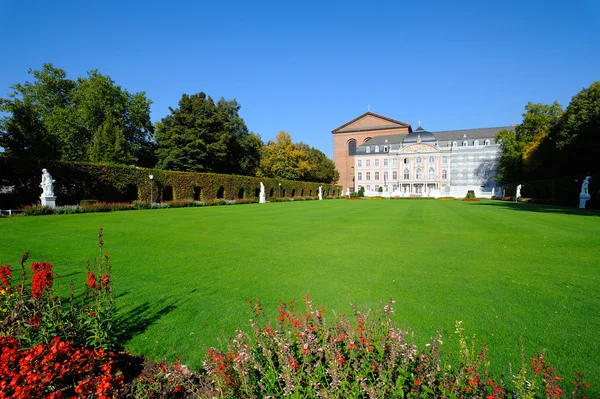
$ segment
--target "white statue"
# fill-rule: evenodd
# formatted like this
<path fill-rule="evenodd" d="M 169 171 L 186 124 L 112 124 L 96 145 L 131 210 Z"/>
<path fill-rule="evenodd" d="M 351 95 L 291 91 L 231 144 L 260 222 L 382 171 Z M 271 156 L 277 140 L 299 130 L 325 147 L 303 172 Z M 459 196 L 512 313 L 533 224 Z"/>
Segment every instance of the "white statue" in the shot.
<path fill-rule="evenodd" d="M 495 187 L 492 187 L 491 197 L 495 197 Z"/>
<path fill-rule="evenodd" d="M 346 196 L 349 197 L 350 195 L 350 191 L 348 187 L 346 191 Z"/>
<path fill-rule="evenodd" d="M 589 179 L 592 177 L 587 175 L 583 182 L 581 188 L 581 192 L 579 197 L 580 199 L 579 209 L 584 209 L 587 201 L 591 198 L 588 187 L 589 185 Z"/>
<path fill-rule="evenodd" d="M 323 198 L 322 190 L 322 186 L 319 186 L 318 196 L 319 200 L 322 200 Z"/>
<path fill-rule="evenodd" d="M 519 184 L 516 189 L 516 190 L 515 203 L 521 195 L 521 190 L 522 186 L 523 185 Z"/>
<path fill-rule="evenodd" d="M 587 175 L 583 182 L 581 187 L 581 191 L 580 196 L 589 195 L 588 189 L 589 183 L 589 179 L 592 177 Z"/>
<path fill-rule="evenodd" d="M 53 183 L 56 181 L 52 179 L 52 177 L 46 169 L 42 169 L 42 180 L 40 186 L 43 190 L 42 195 L 44 197 L 53 197 L 54 195 Z"/>
<path fill-rule="evenodd" d="M 265 188 L 263 182 L 260 182 L 260 190 L 259 199 L 259 203 L 266 203 L 265 190 Z"/>

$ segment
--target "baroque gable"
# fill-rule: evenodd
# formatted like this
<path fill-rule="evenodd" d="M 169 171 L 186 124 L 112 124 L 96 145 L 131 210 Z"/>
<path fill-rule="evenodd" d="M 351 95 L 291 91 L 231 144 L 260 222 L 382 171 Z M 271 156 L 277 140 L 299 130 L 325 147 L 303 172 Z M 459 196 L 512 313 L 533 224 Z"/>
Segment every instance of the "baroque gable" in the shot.
<path fill-rule="evenodd" d="M 408 128 L 410 133 L 413 130 L 409 124 L 371 112 L 367 112 L 337 128 L 332 131 L 333 134 L 342 133 L 368 131 L 374 131 L 390 129 Z"/>
<path fill-rule="evenodd" d="M 436 152 L 440 152 L 439 148 L 436 147 L 428 144 L 424 144 L 420 143 L 418 144 L 414 144 L 406 147 L 401 150 L 400 153 L 423 153 Z"/>

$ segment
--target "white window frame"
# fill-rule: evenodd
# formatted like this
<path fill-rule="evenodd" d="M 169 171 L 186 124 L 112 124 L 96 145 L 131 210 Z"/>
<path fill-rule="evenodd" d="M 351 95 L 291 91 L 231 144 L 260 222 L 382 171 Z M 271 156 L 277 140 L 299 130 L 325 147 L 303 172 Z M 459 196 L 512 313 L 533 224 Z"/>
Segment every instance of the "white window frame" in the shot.
<path fill-rule="evenodd" d="M 357 163 L 357 167 L 360 168 L 362 167 L 362 160 L 358 160 Z"/>
<path fill-rule="evenodd" d="M 379 159 L 375 159 L 374 164 L 375 167 L 379 167 L 380 165 Z"/>
<path fill-rule="evenodd" d="M 370 172 L 366 172 L 365 180 L 370 181 Z"/>
<path fill-rule="evenodd" d="M 358 172 L 357 175 L 357 180 L 360 181 L 362 180 L 362 172 Z"/>
<path fill-rule="evenodd" d="M 398 180 L 398 171 L 396 170 L 395 169 L 392 173 L 392 179 L 394 180 Z"/>
<path fill-rule="evenodd" d="M 366 162 L 366 167 L 370 167 L 370 159 L 367 159 Z"/>
<path fill-rule="evenodd" d="M 383 166 L 385 167 L 389 166 L 389 162 L 387 158 L 386 157 L 383 161 Z"/>
<path fill-rule="evenodd" d="M 377 170 L 375 173 L 374 171 L 374 179 L 375 181 L 379 181 L 380 179 L 379 180 L 380 176 L 380 174 Z"/>

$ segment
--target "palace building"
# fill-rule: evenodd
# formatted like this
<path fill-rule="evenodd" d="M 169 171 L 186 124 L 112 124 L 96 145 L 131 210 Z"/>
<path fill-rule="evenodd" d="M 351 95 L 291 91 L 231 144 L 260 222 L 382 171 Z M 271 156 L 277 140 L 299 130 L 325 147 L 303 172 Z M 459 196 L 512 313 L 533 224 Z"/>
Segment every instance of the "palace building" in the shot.
<path fill-rule="evenodd" d="M 419 125 L 415 131 L 409 124 L 373 113 L 368 112 L 332 131 L 334 146 L 334 162 L 340 174 L 339 184 L 343 186 L 343 190 L 358 191 L 363 187 L 367 196 L 379 195 L 386 196 L 427 196 L 438 197 L 443 196 L 464 197 L 470 189 L 479 197 L 489 197 L 500 194 L 499 189 L 494 180 L 500 155 L 500 146 L 495 140 L 496 134 L 503 130 L 513 130 L 514 126 L 432 132 L 427 131 Z"/>

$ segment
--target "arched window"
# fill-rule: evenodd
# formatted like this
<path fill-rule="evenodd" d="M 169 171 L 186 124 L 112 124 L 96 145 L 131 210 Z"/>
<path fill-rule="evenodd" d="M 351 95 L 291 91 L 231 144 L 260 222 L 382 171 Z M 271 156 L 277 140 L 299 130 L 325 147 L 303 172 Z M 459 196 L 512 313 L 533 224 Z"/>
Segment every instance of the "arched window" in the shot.
<path fill-rule="evenodd" d="M 372 139 L 371 137 L 368 137 L 364 139 L 363 143 L 365 143 Z"/>
<path fill-rule="evenodd" d="M 479 141 L 478 140 L 474 140 L 473 146 L 474 145 L 475 146 L 479 146 Z"/>
<path fill-rule="evenodd" d="M 407 168 L 405 169 L 404 170 L 404 179 L 407 180 L 410 178 L 409 171 L 409 169 Z"/>
<path fill-rule="evenodd" d="M 383 150 L 384 152 L 388 152 L 388 146 L 384 146 Z"/>
<path fill-rule="evenodd" d="M 404 158 L 403 162 L 404 162 L 405 165 L 408 165 L 410 161 L 409 158 Z"/>
<path fill-rule="evenodd" d="M 431 165 L 432 164 L 435 162 L 434 157 L 430 156 L 432 157 L 429 157 L 428 161 Z"/>
<path fill-rule="evenodd" d="M 422 177 L 422 170 L 421 168 L 417 168 L 416 171 L 416 179 L 421 179 Z"/>
<path fill-rule="evenodd" d="M 452 142 L 452 147 L 457 147 L 457 142 L 455 141 Z"/>
<path fill-rule="evenodd" d="M 464 140 L 462 144 L 464 146 L 468 146 L 468 141 L 466 140 Z"/>
<path fill-rule="evenodd" d="M 348 155 L 351 156 L 355 155 L 356 153 L 357 144 L 356 140 L 352 139 L 348 141 Z"/>
<path fill-rule="evenodd" d="M 442 171 L 442 179 L 447 179 L 447 171 L 448 170 L 444 169 Z"/>
<path fill-rule="evenodd" d="M 379 151 L 379 146 L 375 146 L 374 149 L 374 150 L 377 154 Z"/>
<path fill-rule="evenodd" d="M 434 170 L 433 168 L 429 168 L 428 174 L 428 178 L 432 180 L 434 179 L 434 174 L 435 176 Z"/>
<path fill-rule="evenodd" d="M 368 145 L 366 148 L 366 153 L 370 153 L 370 148 Z"/>
<path fill-rule="evenodd" d="M 446 164 L 449 162 L 447 162 L 448 160 L 446 156 L 443 156 L 442 159 L 442 164 Z"/>
<path fill-rule="evenodd" d="M 416 162 L 418 163 L 416 164 L 421 164 L 422 160 L 422 158 L 421 157 L 417 157 Z"/>
<path fill-rule="evenodd" d="M 487 139 L 484 141 L 484 145 L 490 145 L 490 141 L 491 140 Z"/>

